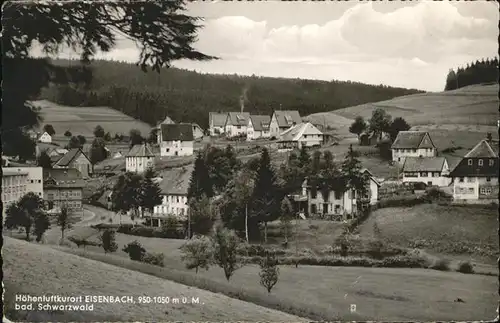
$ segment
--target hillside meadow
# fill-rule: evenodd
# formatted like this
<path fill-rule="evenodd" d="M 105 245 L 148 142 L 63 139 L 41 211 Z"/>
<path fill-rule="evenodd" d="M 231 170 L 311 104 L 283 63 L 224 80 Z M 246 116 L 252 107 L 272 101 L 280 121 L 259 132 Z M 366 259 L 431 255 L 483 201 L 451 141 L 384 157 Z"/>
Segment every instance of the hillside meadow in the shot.
<path fill-rule="evenodd" d="M 365 238 L 375 237 L 374 228 L 378 228 L 381 237 L 384 241 L 404 247 L 423 249 L 437 255 L 442 255 L 448 259 L 476 261 L 484 262 L 496 267 L 497 259 L 499 255 L 498 220 L 498 211 L 496 207 L 474 206 L 453 206 L 430 204 L 424 204 L 411 207 L 404 207 L 384 208 L 376 210 L 371 214 L 367 221 L 360 226 L 360 237 Z"/>
<path fill-rule="evenodd" d="M 118 133 L 127 135 L 131 129 L 138 129 L 143 136 L 147 136 L 151 130 L 151 126 L 124 114 L 112 108 L 101 106 L 92 107 L 76 106 L 67 106 L 61 105 L 45 100 L 39 100 L 37 101 L 31 101 L 33 105 L 40 108 L 40 114 L 42 121 L 40 125 L 41 130 L 45 124 L 51 124 L 54 128 L 56 132 L 55 139 L 59 141 L 68 142 L 68 138 L 64 137 L 64 133 L 68 130 L 74 135 L 83 135 L 89 140 L 94 137 L 93 132 L 97 125 L 102 126 L 106 132 L 109 132 L 113 136 Z"/>
<path fill-rule="evenodd" d="M 389 100 L 364 104 L 341 109 L 329 112 L 313 114 L 305 118 L 311 122 L 321 124 L 325 123 L 335 128 L 339 134 L 348 135 L 348 128 L 356 116 L 361 116 L 368 120 L 375 109 L 382 108 L 394 118 L 403 117 L 415 129 L 426 129 L 430 131 L 433 139 L 439 137 L 439 131 L 444 131 L 448 133 L 449 141 L 441 144 L 437 143 L 438 148 L 443 149 L 447 147 L 451 141 L 455 141 L 457 145 L 470 146 L 471 142 L 465 134 L 484 136 L 488 132 L 498 133 L 497 127 L 498 113 L 498 84 L 494 85 L 475 85 L 444 92 L 415 94 L 397 97 Z"/>
<path fill-rule="evenodd" d="M 305 322 L 305 319 L 203 290 L 176 283 L 160 278 L 55 250 L 49 247 L 9 238 L 5 238 L 3 247 L 4 281 L 6 288 L 5 302 L 6 302 L 5 314 L 11 321 L 93 321 L 209 321 L 284 321 Z M 63 312 L 13 311 L 14 295 L 24 293 L 34 296 L 49 295 L 83 296 L 87 295 L 140 296 L 167 296 L 171 298 L 187 298 L 187 303 L 174 304 L 173 300 L 168 304 L 141 304 L 137 301 L 132 304 L 94 304 L 94 312 Z M 193 302 L 193 298 L 198 299 L 199 303 Z"/>

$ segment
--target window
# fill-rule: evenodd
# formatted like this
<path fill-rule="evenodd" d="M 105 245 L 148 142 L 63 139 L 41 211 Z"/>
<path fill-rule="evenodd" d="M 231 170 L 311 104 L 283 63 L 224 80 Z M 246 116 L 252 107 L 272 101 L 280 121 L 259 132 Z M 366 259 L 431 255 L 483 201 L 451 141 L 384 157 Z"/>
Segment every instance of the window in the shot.
<path fill-rule="evenodd" d="M 411 151 L 412 153 L 416 153 L 416 149 L 412 149 Z"/>
<path fill-rule="evenodd" d="M 472 159 L 468 159 L 468 164 L 470 167 L 473 163 Z"/>
<path fill-rule="evenodd" d="M 433 175 L 433 177 L 439 177 L 440 175 L 440 173 L 438 172 L 434 172 Z"/>
<path fill-rule="evenodd" d="M 476 182 L 475 181 L 475 178 L 473 177 L 468 177 L 467 180 L 467 182 L 472 183 Z"/>
<path fill-rule="evenodd" d="M 478 165 L 481 166 L 483 166 L 483 160 L 481 159 L 478 160 Z"/>
<path fill-rule="evenodd" d="M 474 194 L 474 188 L 468 188 L 468 194 Z"/>
<path fill-rule="evenodd" d="M 317 212 L 317 206 L 316 204 L 312 204 L 311 207 L 311 212 L 312 214 L 316 214 Z"/>
<path fill-rule="evenodd" d="M 241 129 L 241 126 L 239 125 L 235 128 L 240 129 Z"/>
<path fill-rule="evenodd" d="M 433 185 L 432 181 L 428 181 L 427 184 L 428 186 L 432 186 Z"/>
<path fill-rule="evenodd" d="M 34 182 L 34 180 L 30 180 L 31 184 L 35 183 Z"/>
<path fill-rule="evenodd" d="M 489 166 L 493 166 L 494 165 L 494 161 L 495 160 L 491 159 L 489 161 Z"/>
<path fill-rule="evenodd" d="M 486 181 L 488 182 L 491 182 L 491 177 L 486 177 Z"/>
<path fill-rule="evenodd" d="M 462 183 L 464 182 L 464 177 L 459 177 L 459 182 Z"/>
<path fill-rule="evenodd" d="M 179 203 L 179 197 L 177 195 L 176 200 L 176 202 Z"/>
<path fill-rule="evenodd" d="M 334 194 L 336 200 L 337 200 L 341 199 L 341 195 L 339 191 L 335 191 Z"/>
<path fill-rule="evenodd" d="M 421 175 L 419 176 L 423 177 L 427 177 L 428 175 L 428 173 L 426 172 L 421 172 Z"/>

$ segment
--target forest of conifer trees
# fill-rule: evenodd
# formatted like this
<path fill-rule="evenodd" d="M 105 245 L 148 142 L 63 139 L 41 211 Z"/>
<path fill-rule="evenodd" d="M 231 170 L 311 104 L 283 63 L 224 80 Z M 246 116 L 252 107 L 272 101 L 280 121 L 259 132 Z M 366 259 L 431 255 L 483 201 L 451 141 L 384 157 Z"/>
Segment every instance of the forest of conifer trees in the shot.
<path fill-rule="evenodd" d="M 447 76 L 445 88 L 445 91 L 452 90 L 471 85 L 487 83 L 498 83 L 498 57 L 493 59 L 485 59 L 467 64 L 465 68 L 461 67 L 456 70 L 450 70 Z"/>
<path fill-rule="evenodd" d="M 155 125 L 167 115 L 177 122 L 194 122 L 205 128 L 208 126 L 208 111 L 240 111 L 240 97 L 246 88 L 245 111 L 257 114 L 270 114 L 275 109 L 297 110 L 303 115 L 334 110 L 366 103 L 387 100 L 395 97 L 423 92 L 418 90 L 340 81 L 320 81 L 249 76 L 204 74 L 173 68 L 162 70 L 160 74 L 153 72 L 143 73 L 138 66 L 129 63 L 98 60 L 91 64 L 92 80 L 87 88 L 78 88 L 72 85 L 64 86 L 54 86 L 44 89 L 41 98 L 65 105 L 76 106 L 109 106 L 126 114 L 150 124 Z M 75 66 L 79 65 L 79 61 L 57 60 L 57 64 Z"/>

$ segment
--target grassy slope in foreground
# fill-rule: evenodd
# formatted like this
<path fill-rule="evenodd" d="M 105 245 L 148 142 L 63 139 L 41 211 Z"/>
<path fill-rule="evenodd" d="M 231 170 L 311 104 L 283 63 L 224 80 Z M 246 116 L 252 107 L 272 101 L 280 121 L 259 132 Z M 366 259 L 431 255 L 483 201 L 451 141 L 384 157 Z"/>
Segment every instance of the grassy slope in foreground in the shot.
<path fill-rule="evenodd" d="M 152 321 L 235 321 L 239 320 L 260 321 L 304 321 L 301 318 L 234 299 L 147 275 L 69 254 L 46 247 L 6 237 L 3 251 L 6 291 L 5 297 L 8 311 L 15 294 L 25 293 L 31 295 L 67 295 L 71 296 L 86 295 L 136 295 L 182 297 L 198 297 L 200 304 L 94 304 L 94 311 L 87 316 L 84 312 L 51 314 L 36 312 L 11 318 L 12 311 L 6 313 L 10 320 L 45 321 L 89 321 L 93 320 L 106 321 L 118 320 L 123 321 L 135 321 L 139 320 Z"/>
<path fill-rule="evenodd" d="M 208 271 L 201 270 L 198 274 L 184 269 L 178 248 L 184 241 L 165 239 L 136 237 L 117 234 L 117 243 L 121 246 L 133 240 L 138 240 L 150 252 L 164 252 L 166 268 L 161 268 L 129 261 L 122 252 L 118 251 L 116 255 L 105 255 L 101 253 L 66 248 L 56 247 L 69 252 L 119 266 L 149 273 L 156 276 L 228 295 L 259 304 L 317 320 L 445 320 L 460 320 L 488 319 L 497 306 L 495 277 L 418 269 L 301 266 L 297 268 L 289 266 L 280 266 L 280 274 L 279 281 L 270 295 L 258 283 L 258 266 L 249 265 L 237 270 L 228 283 L 219 267 L 213 267 Z M 355 316 L 350 313 L 350 304 L 357 304 L 357 311 Z M 454 303 L 457 297 L 462 298 L 466 303 Z"/>
<path fill-rule="evenodd" d="M 307 116 L 308 120 L 321 124 L 325 123 L 337 128 L 343 133 L 348 133 L 348 128 L 356 116 L 362 116 L 367 120 L 371 117 L 372 111 L 378 108 L 382 108 L 394 117 L 402 117 L 413 126 L 434 125 L 441 129 L 460 131 L 483 132 L 482 126 L 496 126 L 498 115 L 498 84 L 496 85 L 479 85 L 466 87 L 456 90 L 443 92 L 418 94 L 398 97 L 390 100 L 360 105 L 324 113 L 318 113 Z"/>

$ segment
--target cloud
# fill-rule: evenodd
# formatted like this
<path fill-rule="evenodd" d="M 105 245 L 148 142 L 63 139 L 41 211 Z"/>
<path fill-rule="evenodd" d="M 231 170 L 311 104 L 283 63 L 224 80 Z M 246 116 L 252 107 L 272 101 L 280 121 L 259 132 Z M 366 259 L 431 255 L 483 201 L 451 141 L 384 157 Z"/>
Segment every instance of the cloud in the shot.
<path fill-rule="evenodd" d="M 321 79 L 341 79 L 388 85 L 414 87 L 430 90 L 440 90 L 448 69 L 477 59 L 497 55 L 497 29 L 498 13 L 492 14 L 488 9 L 493 7 L 491 3 L 485 2 L 468 3 L 467 8 L 450 2 L 423 1 L 411 6 L 402 5 L 394 10 L 386 12 L 377 11 L 382 5 L 362 2 L 351 6 L 335 19 L 319 24 L 279 24 L 279 14 L 273 13 L 261 14 L 259 20 L 253 20 L 245 16 L 225 16 L 207 19 L 199 33 L 195 47 L 202 52 L 221 57 L 220 61 L 206 62 L 194 62 L 184 61 L 174 62 L 175 66 L 213 73 L 234 73 Z M 114 59 L 136 62 L 139 56 L 134 43 L 123 40 L 112 52 L 97 55 L 99 58 Z M 325 10 L 326 6 L 318 6 L 319 10 Z M 337 8 L 333 2 L 331 8 Z"/>

